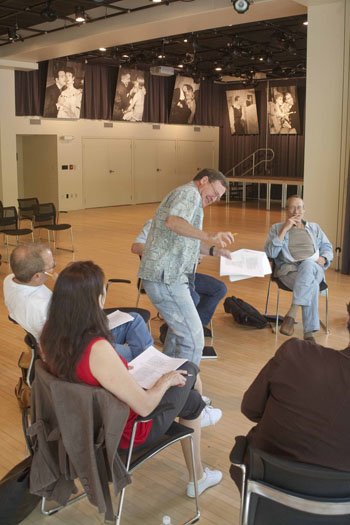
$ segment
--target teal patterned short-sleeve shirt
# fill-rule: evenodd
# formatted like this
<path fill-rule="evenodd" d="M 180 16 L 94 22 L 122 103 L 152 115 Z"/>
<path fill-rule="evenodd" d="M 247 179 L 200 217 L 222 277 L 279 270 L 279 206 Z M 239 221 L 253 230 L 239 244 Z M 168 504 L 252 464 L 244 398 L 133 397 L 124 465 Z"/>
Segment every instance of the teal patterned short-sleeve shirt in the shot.
<path fill-rule="evenodd" d="M 138 276 L 143 279 L 168 284 L 180 284 L 188 281 L 187 275 L 194 273 L 198 260 L 200 248 L 200 240 L 182 236 L 167 229 L 164 222 L 168 216 L 176 216 L 182 218 L 198 229 L 202 229 L 203 219 L 203 210 L 201 196 L 194 181 L 173 190 L 162 201 L 155 214 L 143 253 Z"/>

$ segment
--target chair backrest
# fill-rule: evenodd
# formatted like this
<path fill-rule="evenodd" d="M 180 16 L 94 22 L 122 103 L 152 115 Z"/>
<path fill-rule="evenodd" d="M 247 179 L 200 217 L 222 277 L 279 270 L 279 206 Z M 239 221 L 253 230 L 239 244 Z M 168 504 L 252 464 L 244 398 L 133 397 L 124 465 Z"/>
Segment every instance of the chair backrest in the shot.
<path fill-rule="evenodd" d="M 18 206 L 19 218 L 22 219 L 29 219 L 31 220 L 34 214 L 34 207 L 38 205 L 39 205 L 39 201 L 37 197 L 33 197 L 31 198 L 18 198 Z"/>
<path fill-rule="evenodd" d="M 17 211 L 15 206 L 11 206 L 7 207 L 3 207 L 2 210 L 2 215 L 0 219 L 0 228 L 1 232 L 4 232 L 18 229 L 18 220 Z"/>
<path fill-rule="evenodd" d="M 342 516 L 332 516 L 330 511 L 326 518 L 323 512 L 313 514 L 312 520 L 309 512 L 305 512 L 287 506 L 281 502 L 286 495 L 291 495 L 297 498 L 302 498 L 318 505 L 331 504 L 350 503 L 350 472 L 339 471 L 314 465 L 289 461 L 282 459 L 256 449 L 250 449 L 250 470 L 248 480 L 248 485 L 255 482 L 262 486 L 262 490 L 260 494 L 252 492 L 249 503 L 250 509 L 248 523 L 253 525 L 272 523 L 283 523 L 283 525 L 294 525 L 323 523 L 328 525 L 348 523 L 350 519 L 350 504 L 346 519 Z M 262 495 L 264 488 L 272 489 L 281 494 L 281 498 L 269 499 Z"/>
<path fill-rule="evenodd" d="M 39 226 L 52 225 L 56 224 L 56 209 L 54 203 L 42 203 L 34 206 L 34 223 L 37 228 Z"/>

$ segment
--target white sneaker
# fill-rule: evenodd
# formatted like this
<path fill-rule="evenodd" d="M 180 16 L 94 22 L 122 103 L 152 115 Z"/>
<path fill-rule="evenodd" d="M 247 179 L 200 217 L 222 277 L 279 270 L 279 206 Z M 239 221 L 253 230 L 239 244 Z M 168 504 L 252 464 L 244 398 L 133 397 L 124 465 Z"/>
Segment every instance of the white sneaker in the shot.
<path fill-rule="evenodd" d="M 198 496 L 207 489 L 211 487 L 216 485 L 221 482 L 223 476 L 221 471 L 217 470 L 211 470 L 208 468 L 204 468 L 204 475 L 202 479 L 198 481 Z M 195 498 L 194 482 L 189 482 L 187 486 L 187 496 L 191 498 Z"/>
<path fill-rule="evenodd" d="M 211 405 L 211 399 L 209 397 L 202 395 L 202 398 L 206 405 Z"/>
<path fill-rule="evenodd" d="M 201 425 L 202 428 L 209 426 L 214 425 L 220 420 L 222 416 L 222 412 L 221 410 L 210 405 L 205 407 L 204 408 L 202 412 Z"/>

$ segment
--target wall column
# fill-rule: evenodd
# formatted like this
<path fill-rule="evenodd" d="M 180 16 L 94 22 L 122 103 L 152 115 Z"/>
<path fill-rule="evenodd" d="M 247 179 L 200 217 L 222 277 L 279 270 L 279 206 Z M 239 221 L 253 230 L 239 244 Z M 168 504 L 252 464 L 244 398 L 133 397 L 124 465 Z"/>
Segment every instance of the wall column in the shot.
<path fill-rule="evenodd" d="M 308 8 L 308 22 L 306 104 L 305 153 L 305 167 L 304 171 L 305 187 L 304 193 L 307 216 L 310 220 L 319 223 L 335 247 L 342 244 L 345 210 L 345 193 L 349 154 L 350 131 L 349 126 L 349 66 L 350 0 L 342 0 L 326 3 L 315 1 Z"/>
<path fill-rule="evenodd" d="M 0 105 L 0 175 L 1 179 L 0 190 L 0 198 L 3 202 L 3 206 L 13 205 L 17 205 L 17 196 L 18 192 L 17 177 L 16 150 L 15 112 L 15 93 L 14 70 L 8 69 L 0 69 L 0 84 L 1 88 Z"/>

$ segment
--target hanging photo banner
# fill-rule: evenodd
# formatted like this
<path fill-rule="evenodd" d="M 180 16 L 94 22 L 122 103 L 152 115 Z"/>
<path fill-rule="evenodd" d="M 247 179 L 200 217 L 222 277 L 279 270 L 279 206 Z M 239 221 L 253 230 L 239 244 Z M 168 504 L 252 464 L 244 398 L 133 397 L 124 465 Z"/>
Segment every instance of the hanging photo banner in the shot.
<path fill-rule="evenodd" d="M 174 124 L 192 124 L 195 116 L 199 93 L 200 83 L 197 83 L 190 77 L 177 76 L 176 78 L 172 101 L 171 109 L 169 119 L 169 123 Z"/>
<path fill-rule="evenodd" d="M 226 91 L 227 104 L 228 108 L 230 126 L 232 135 L 242 135 L 259 134 L 259 129 L 257 113 L 255 89 L 245 89 L 243 90 L 234 90 Z"/>
<path fill-rule="evenodd" d="M 299 110 L 296 86 L 283 86 L 281 87 L 270 87 L 268 106 L 268 117 L 270 134 L 300 134 L 300 125 Z"/>
<path fill-rule="evenodd" d="M 119 70 L 113 110 L 113 120 L 137 122 L 143 120 L 145 95 L 147 94 L 145 83 L 145 72 L 137 69 L 129 69 L 124 67 L 120 67 Z"/>
<path fill-rule="evenodd" d="M 85 67 L 84 63 L 59 60 L 50 60 L 48 64 L 48 69 L 45 96 L 44 112 L 43 116 L 47 118 L 59 118 L 80 119 L 81 103 L 84 83 Z"/>

